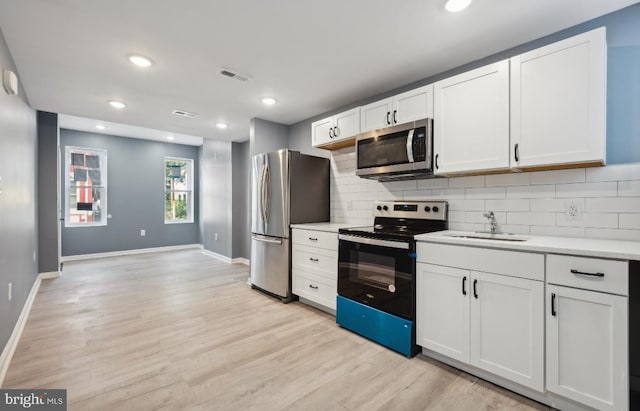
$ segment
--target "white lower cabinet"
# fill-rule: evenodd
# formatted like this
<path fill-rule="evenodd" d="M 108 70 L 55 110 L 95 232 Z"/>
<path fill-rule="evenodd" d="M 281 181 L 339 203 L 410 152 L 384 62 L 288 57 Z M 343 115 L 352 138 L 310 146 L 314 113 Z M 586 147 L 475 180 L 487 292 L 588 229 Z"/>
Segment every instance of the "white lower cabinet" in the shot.
<path fill-rule="evenodd" d="M 333 232 L 319 231 L 293 228 L 292 233 L 292 293 L 334 312 L 336 308 L 337 284 L 337 272 L 338 242 L 337 233 Z"/>
<path fill-rule="evenodd" d="M 544 255 L 538 254 L 503 251 L 449 245 L 418 243 L 417 284 L 417 344 L 427 349 L 510 380 L 539 392 L 544 392 L 544 284 L 542 280 L 544 271 Z M 523 268 L 521 264 L 525 258 L 529 267 Z M 507 272 L 518 273 L 518 277 L 505 274 Z"/>
<path fill-rule="evenodd" d="M 547 291 L 546 335 L 547 359 L 547 390 L 600 410 L 629 410 L 628 356 L 627 297 L 561 286 L 549 285 Z"/>

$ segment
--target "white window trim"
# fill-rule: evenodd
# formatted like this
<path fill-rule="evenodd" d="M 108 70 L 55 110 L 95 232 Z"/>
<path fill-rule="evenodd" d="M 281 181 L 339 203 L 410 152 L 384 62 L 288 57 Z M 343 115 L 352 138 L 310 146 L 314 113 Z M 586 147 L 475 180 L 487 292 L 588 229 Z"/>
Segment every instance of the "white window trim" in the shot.
<path fill-rule="evenodd" d="M 72 146 L 65 146 L 64 174 L 65 186 L 65 208 L 64 212 L 65 217 L 64 224 L 65 228 L 98 227 L 107 225 L 108 217 L 108 150 L 100 149 Z M 104 189 L 104 202 L 101 196 L 103 216 L 100 222 L 97 222 L 77 224 L 71 223 L 70 212 L 70 191 L 71 185 L 69 172 L 71 163 L 71 151 L 91 152 L 99 155 L 101 159 L 100 169 L 105 172 L 101 174 L 101 185 Z"/>
<path fill-rule="evenodd" d="M 192 224 L 195 222 L 194 215 L 194 188 L 193 190 L 194 182 L 194 160 L 191 158 L 185 158 L 166 156 L 165 155 L 163 163 L 163 185 L 164 189 L 163 196 L 163 212 L 164 224 Z M 186 162 L 188 166 L 187 172 L 190 177 L 188 180 L 188 190 L 173 190 L 175 192 L 179 192 L 190 193 L 190 198 L 188 212 L 188 220 L 179 220 L 173 221 L 167 220 L 165 215 L 166 211 L 164 201 L 166 201 L 166 194 L 171 191 L 166 189 L 166 165 L 167 161 L 179 161 Z"/>

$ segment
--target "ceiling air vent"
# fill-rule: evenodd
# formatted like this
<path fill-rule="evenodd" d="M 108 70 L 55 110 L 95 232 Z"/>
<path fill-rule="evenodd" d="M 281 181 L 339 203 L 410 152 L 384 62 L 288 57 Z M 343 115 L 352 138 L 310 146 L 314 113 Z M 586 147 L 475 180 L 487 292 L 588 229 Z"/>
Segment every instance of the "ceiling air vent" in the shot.
<path fill-rule="evenodd" d="M 189 118 L 194 118 L 198 116 L 198 114 L 189 112 L 182 110 L 173 110 L 171 113 L 175 115 L 184 117 Z"/>
<path fill-rule="evenodd" d="M 220 74 L 227 77 L 235 79 L 242 82 L 247 82 L 250 78 L 250 76 L 242 74 L 230 69 L 224 67 L 220 70 Z"/>

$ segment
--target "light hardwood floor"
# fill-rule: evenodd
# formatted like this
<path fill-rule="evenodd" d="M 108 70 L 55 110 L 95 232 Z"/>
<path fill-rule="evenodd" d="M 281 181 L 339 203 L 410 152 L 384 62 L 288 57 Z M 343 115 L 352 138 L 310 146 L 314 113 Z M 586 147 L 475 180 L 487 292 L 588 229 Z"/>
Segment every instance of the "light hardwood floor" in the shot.
<path fill-rule="evenodd" d="M 542 410 L 548 408 L 457 370 L 422 357 L 408 359 L 337 326 L 334 317 L 299 303 L 283 304 L 250 288 L 246 283 L 248 267 L 223 263 L 194 250 L 131 256 L 66 263 L 62 278 L 43 282 L 2 388 L 66 388 L 70 410 L 472 410 Z"/>

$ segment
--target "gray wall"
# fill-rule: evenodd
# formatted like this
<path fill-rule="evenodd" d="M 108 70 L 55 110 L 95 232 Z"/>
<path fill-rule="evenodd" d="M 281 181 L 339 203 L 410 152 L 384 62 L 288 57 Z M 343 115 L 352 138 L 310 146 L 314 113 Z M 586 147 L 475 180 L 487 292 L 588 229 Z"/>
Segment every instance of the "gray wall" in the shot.
<path fill-rule="evenodd" d="M 233 239 L 232 224 L 232 143 L 205 139 L 200 153 L 201 159 L 201 241 L 205 249 L 227 257 L 232 257 L 232 243 Z"/>
<path fill-rule="evenodd" d="M 607 164 L 640 162 L 640 23 L 640 3 L 618 11 L 505 51 L 399 88 L 353 103 L 299 122 L 289 127 L 289 147 L 307 154 L 322 155 L 318 152 L 325 152 L 324 156 L 330 156 L 328 151 L 311 148 L 311 123 L 315 121 L 351 108 L 366 104 L 479 67 L 508 58 L 533 49 L 603 26 L 607 28 L 608 57 L 607 102 Z"/>
<path fill-rule="evenodd" d="M 36 113 L 29 105 L 21 83 L 18 97 L 7 95 L 2 87 L 0 91 L 0 185 L 2 192 L 0 199 L 0 350 L 4 348 L 10 336 L 38 273 L 37 258 L 37 195 L 36 190 L 37 168 L 37 144 Z M 0 32 L 0 69 L 4 68 L 12 70 L 19 76 L 2 34 Z M 13 293 L 12 301 L 8 301 L 8 283 L 12 283 Z"/>
<path fill-rule="evenodd" d="M 257 154 L 273 151 L 289 147 L 289 126 L 256 118 L 252 118 L 250 124 L 250 155 L 251 157 Z"/>
<path fill-rule="evenodd" d="M 233 143 L 232 146 L 232 219 L 232 257 L 250 259 L 251 245 L 250 222 L 250 188 L 251 184 L 250 175 L 250 143 L 248 141 L 241 143 Z"/>
<path fill-rule="evenodd" d="M 68 146 L 108 150 L 108 178 L 107 213 L 113 217 L 108 219 L 107 226 L 62 228 L 62 255 L 66 256 L 189 244 L 197 244 L 199 239 L 198 220 L 199 212 L 198 191 L 198 147 L 144 140 L 62 129 L 60 129 L 61 167 L 64 168 L 64 149 Z M 194 159 L 194 223 L 164 224 L 164 156 Z M 146 229 L 146 236 L 140 236 L 140 229 Z M 62 200 L 64 206 L 65 199 L 63 193 Z M 61 188 L 64 194 L 64 181 Z"/>
<path fill-rule="evenodd" d="M 58 214 L 57 195 L 58 171 L 57 154 L 59 137 L 58 122 L 58 115 L 54 113 L 42 112 L 38 111 L 37 116 L 38 144 L 38 227 L 39 273 L 58 271 Z"/>

